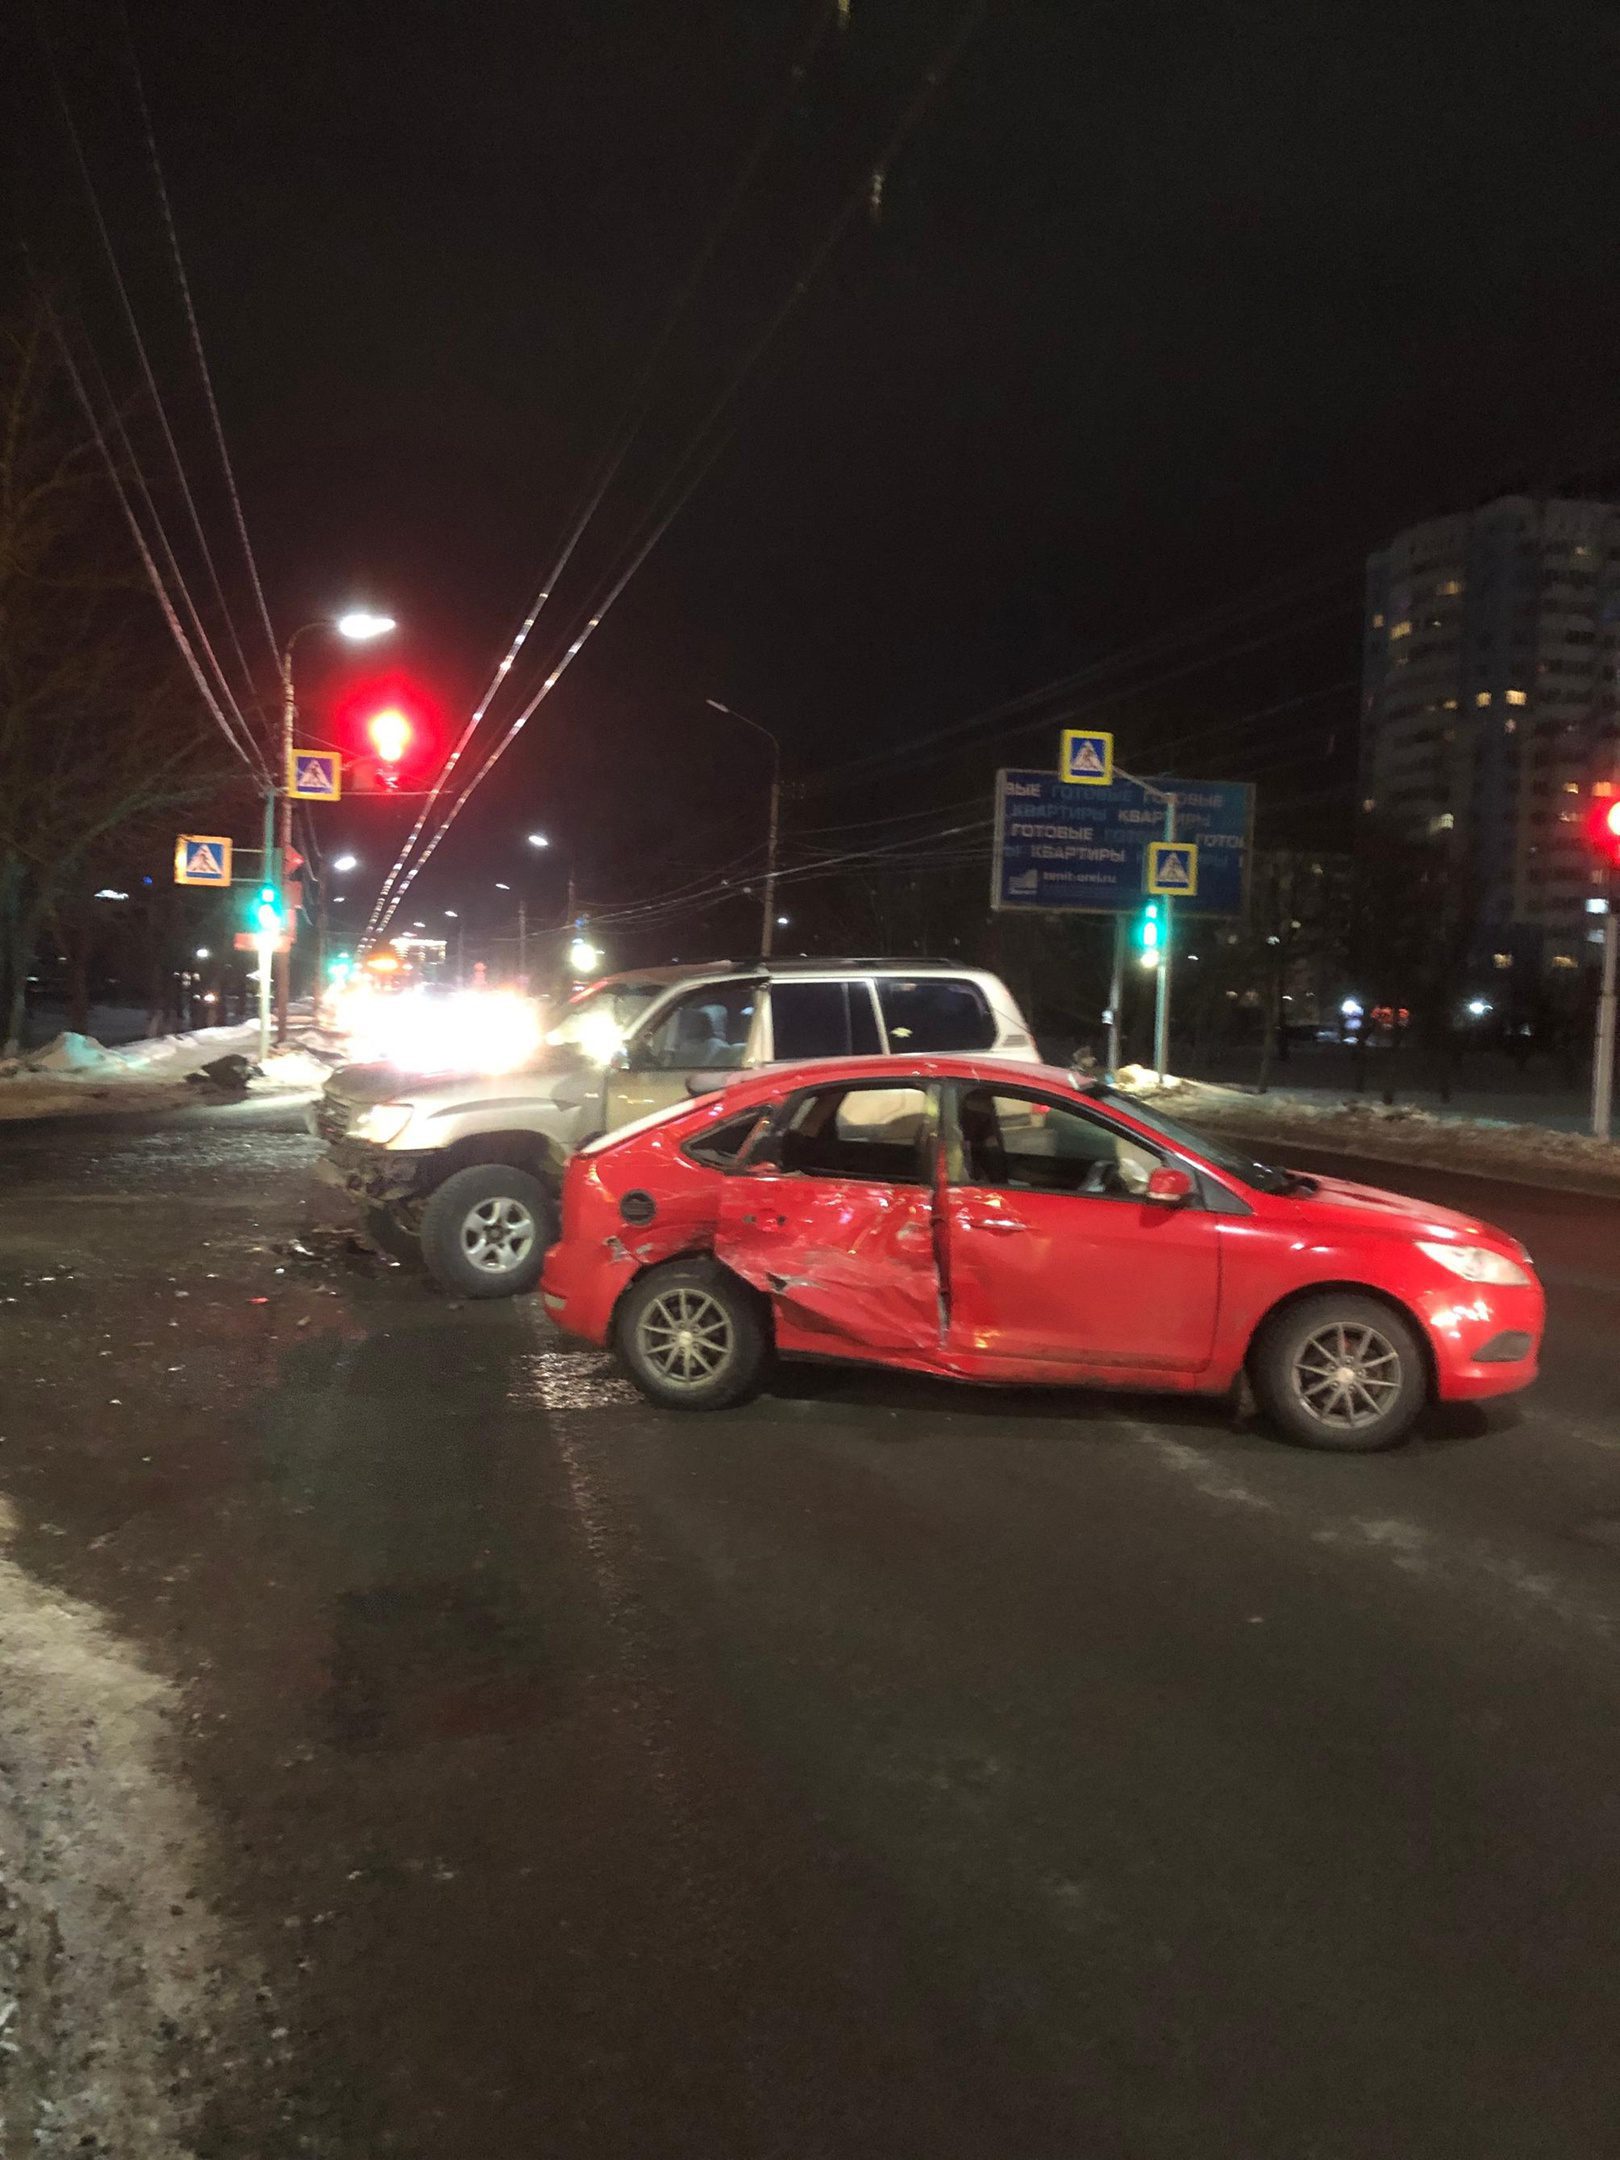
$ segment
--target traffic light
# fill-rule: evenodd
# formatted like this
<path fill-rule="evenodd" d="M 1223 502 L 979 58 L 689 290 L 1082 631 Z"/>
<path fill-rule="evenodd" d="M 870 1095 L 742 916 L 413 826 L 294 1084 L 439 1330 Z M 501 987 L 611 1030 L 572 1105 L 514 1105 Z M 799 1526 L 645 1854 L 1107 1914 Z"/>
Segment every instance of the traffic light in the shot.
<path fill-rule="evenodd" d="M 366 732 L 381 765 L 387 768 L 397 767 L 410 749 L 414 736 L 413 723 L 397 705 L 388 705 L 374 713 L 367 721 Z"/>
<path fill-rule="evenodd" d="M 1611 870 L 1620 869 L 1620 795 L 1612 782 L 1596 782 L 1592 790 L 1592 804 L 1587 827 L 1589 844 L 1604 864 Z"/>
<path fill-rule="evenodd" d="M 251 926 L 263 939 L 276 940 L 282 934 L 283 923 L 278 890 L 274 884 L 266 883 L 259 888 L 250 908 Z"/>
<path fill-rule="evenodd" d="M 1137 927 L 1137 942 L 1142 965 L 1148 967 L 1157 966 L 1160 957 L 1162 928 L 1159 901 L 1151 900 L 1146 904 Z"/>

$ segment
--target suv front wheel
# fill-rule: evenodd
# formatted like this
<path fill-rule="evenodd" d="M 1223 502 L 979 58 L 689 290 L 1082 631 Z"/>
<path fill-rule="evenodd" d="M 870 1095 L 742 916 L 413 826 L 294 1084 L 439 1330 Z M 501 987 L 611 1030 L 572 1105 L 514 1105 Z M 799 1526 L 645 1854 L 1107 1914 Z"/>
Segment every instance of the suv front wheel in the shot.
<path fill-rule="evenodd" d="M 451 1175 L 433 1191 L 422 1211 L 420 1239 L 422 1257 L 434 1278 L 445 1288 L 470 1299 L 517 1295 L 535 1288 L 547 1249 L 558 1235 L 557 1205 L 545 1186 L 532 1174 L 501 1164 L 478 1164 Z"/>

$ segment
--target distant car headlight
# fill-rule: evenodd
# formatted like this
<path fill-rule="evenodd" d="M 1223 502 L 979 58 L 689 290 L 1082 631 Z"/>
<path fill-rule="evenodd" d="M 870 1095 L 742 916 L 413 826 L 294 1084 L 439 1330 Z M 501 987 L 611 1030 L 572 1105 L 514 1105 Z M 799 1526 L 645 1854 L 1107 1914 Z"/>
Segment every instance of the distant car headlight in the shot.
<path fill-rule="evenodd" d="M 1472 1245 L 1457 1245 L 1439 1242 L 1418 1241 L 1419 1249 L 1443 1268 L 1470 1283 L 1504 1286 L 1526 1286 L 1532 1282 L 1532 1275 L 1514 1259 L 1494 1248 Z"/>
<path fill-rule="evenodd" d="M 410 1104 L 385 1103 L 367 1108 L 351 1127 L 351 1137 L 386 1145 L 404 1131 L 414 1113 Z"/>

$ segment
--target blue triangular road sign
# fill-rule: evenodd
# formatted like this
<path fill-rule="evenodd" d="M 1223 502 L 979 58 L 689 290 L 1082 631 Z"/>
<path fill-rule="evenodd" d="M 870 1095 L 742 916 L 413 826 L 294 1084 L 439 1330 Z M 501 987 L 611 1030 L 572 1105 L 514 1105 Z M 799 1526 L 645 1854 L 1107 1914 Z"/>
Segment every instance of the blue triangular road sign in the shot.
<path fill-rule="evenodd" d="M 1077 744 L 1072 755 L 1072 769 L 1087 773 L 1101 773 L 1105 768 L 1096 743 L 1088 739 Z"/>
<path fill-rule="evenodd" d="M 297 787 L 312 792 L 325 792 L 331 789 L 331 770 L 322 759 L 308 758 L 299 761 L 297 768 Z"/>
<path fill-rule="evenodd" d="M 1167 850 L 1159 854 L 1155 868 L 1156 881 L 1162 890 L 1185 889 L 1191 884 L 1190 866 L 1186 854 Z"/>
<path fill-rule="evenodd" d="M 187 867 L 189 875 L 199 878 L 224 878 L 223 864 L 212 845 L 205 843 L 196 843 L 188 850 Z"/>

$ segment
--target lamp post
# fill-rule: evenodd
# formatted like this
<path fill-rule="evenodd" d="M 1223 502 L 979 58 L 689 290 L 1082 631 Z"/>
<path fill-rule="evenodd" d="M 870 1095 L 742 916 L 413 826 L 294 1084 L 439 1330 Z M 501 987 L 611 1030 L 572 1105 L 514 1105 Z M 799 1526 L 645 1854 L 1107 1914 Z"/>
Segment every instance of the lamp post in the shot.
<path fill-rule="evenodd" d="M 291 845 L 291 783 L 296 711 L 293 671 L 294 650 L 299 639 L 312 630 L 329 628 L 350 642 L 364 642 L 391 632 L 396 626 L 394 618 L 364 610 L 351 610 L 336 618 L 324 617 L 306 622 L 289 636 L 281 656 L 282 698 L 281 756 L 279 778 L 273 793 L 266 798 L 264 876 L 282 891 L 287 855 Z M 276 1042 L 286 1039 L 290 983 L 290 952 L 277 952 L 275 974 Z"/>
<path fill-rule="evenodd" d="M 773 949 L 773 934 L 776 921 L 775 909 L 780 793 L 781 750 L 779 741 L 775 734 L 758 722 L 710 696 L 704 701 L 708 707 L 749 727 L 768 741 L 772 752 L 772 771 L 769 800 L 766 873 L 762 914 L 761 941 L 761 957 L 770 957 Z"/>

